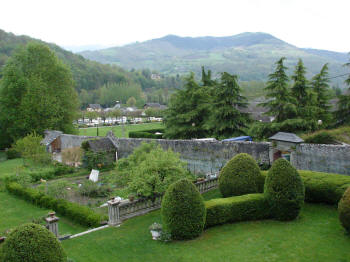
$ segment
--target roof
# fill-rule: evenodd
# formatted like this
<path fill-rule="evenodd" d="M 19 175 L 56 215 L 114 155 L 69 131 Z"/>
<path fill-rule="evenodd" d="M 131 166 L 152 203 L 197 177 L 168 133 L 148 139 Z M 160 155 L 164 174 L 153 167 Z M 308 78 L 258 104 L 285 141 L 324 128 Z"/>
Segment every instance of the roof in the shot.
<path fill-rule="evenodd" d="M 88 108 L 97 109 L 101 109 L 102 108 L 100 104 L 90 104 L 89 103 Z"/>
<path fill-rule="evenodd" d="M 273 140 L 289 142 L 296 143 L 301 143 L 305 141 L 293 133 L 281 132 L 279 132 L 269 138 L 267 139 L 272 140 Z"/>
<path fill-rule="evenodd" d="M 90 140 L 87 141 L 88 145 L 89 143 L 89 147 L 92 151 L 96 152 L 107 151 L 111 151 L 116 149 L 116 148 L 113 142 L 112 142 L 110 138 L 106 137 L 98 139 Z"/>
<path fill-rule="evenodd" d="M 232 138 L 221 140 L 224 141 L 252 141 L 252 138 L 249 136 L 241 136 L 239 137 Z"/>
<path fill-rule="evenodd" d="M 147 103 L 143 106 L 145 107 L 145 106 L 159 108 L 162 106 L 158 103 Z"/>
<path fill-rule="evenodd" d="M 46 146 L 50 144 L 58 137 L 62 134 L 64 133 L 60 131 L 48 130 L 47 130 L 44 132 L 45 136 L 44 139 L 40 142 L 41 144 Z"/>

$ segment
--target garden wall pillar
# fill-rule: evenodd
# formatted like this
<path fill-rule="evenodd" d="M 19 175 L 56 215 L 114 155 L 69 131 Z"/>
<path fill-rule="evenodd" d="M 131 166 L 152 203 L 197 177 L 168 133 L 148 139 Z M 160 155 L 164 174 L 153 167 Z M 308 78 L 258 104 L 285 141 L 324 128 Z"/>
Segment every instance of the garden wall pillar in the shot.
<path fill-rule="evenodd" d="M 58 224 L 59 218 L 55 216 L 55 212 L 49 213 L 49 216 L 46 218 L 45 219 L 47 223 L 47 226 L 50 232 L 51 231 L 58 239 L 59 235 Z"/>
<path fill-rule="evenodd" d="M 108 223 L 110 226 L 114 226 L 119 224 L 121 223 L 120 216 L 119 208 L 120 200 L 118 199 L 113 198 L 107 202 L 108 204 L 108 211 L 109 219 Z"/>

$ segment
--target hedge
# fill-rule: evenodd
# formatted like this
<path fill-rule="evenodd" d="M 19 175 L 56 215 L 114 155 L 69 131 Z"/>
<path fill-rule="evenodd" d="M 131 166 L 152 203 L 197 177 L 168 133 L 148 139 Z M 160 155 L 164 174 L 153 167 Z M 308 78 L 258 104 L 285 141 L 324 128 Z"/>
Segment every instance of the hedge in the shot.
<path fill-rule="evenodd" d="M 339 202 L 338 207 L 339 219 L 342 225 L 346 230 L 349 234 L 350 232 L 350 186 L 345 192 L 340 201 Z"/>
<path fill-rule="evenodd" d="M 108 220 L 107 216 L 96 213 L 88 207 L 73 203 L 63 199 L 57 199 L 47 195 L 33 188 L 26 188 L 15 182 L 6 184 L 6 187 L 9 193 L 16 195 L 36 205 L 50 209 L 51 209 L 68 218 L 84 226 L 91 227 L 95 227 L 100 226 L 101 221 Z"/>
<path fill-rule="evenodd" d="M 150 129 L 137 131 L 133 131 L 129 132 L 129 137 L 132 138 L 142 138 L 159 139 L 163 139 L 163 135 L 165 131 L 165 129 L 163 128 L 159 128 L 155 129 Z M 158 132 L 163 134 L 154 134 Z"/>
<path fill-rule="evenodd" d="M 207 210 L 206 221 L 205 227 L 208 227 L 221 224 L 228 223 L 243 221 L 254 220 L 258 220 L 271 218 L 270 209 L 269 205 L 264 195 L 265 194 L 246 194 L 248 195 L 236 196 L 227 198 L 223 198 L 213 199 L 205 202 L 206 210 Z"/>

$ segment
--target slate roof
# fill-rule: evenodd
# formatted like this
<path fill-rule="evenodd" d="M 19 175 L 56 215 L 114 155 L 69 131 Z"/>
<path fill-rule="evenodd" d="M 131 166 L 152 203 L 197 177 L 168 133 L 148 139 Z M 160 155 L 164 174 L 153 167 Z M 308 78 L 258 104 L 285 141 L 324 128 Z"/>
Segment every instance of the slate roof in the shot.
<path fill-rule="evenodd" d="M 116 149 L 116 148 L 114 144 L 111 140 L 110 138 L 106 137 L 102 138 L 93 140 L 88 140 L 87 143 L 88 143 L 91 150 L 95 152 L 112 151 Z"/>
<path fill-rule="evenodd" d="M 44 139 L 40 142 L 41 144 L 46 146 L 50 144 L 58 137 L 62 134 L 64 133 L 60 131 L 55 131 L 47 130 L 44 133 L 45 135 Z"/>
<path fill-rule="evenodd" d="M 281 132 L 279 132 L 269 138 L 267 139 L 272 140 L 273 140 L 289 142 L 296 143 L 301 143 L 305 141 L 293 133 Z"/>
<path fill-rule="evenodd" d="M 88 108 L 96 109 L 95 110 L 99 109 L 103 109 L 102 108 L 100 104 L 90 104 L 89 103 Z"/>

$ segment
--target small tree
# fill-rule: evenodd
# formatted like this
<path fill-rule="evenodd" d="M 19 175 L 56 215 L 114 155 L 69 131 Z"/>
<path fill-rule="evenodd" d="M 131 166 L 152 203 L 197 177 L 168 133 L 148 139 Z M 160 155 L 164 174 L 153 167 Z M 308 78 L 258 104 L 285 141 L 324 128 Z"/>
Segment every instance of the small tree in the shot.
<path fill-rule="evenodd" d="M 134 107 L 136 103 L 136 99 L 134 97 L 130 97 L 127 101 L 127 103 L 126 103 L 128 107 Z"/>

